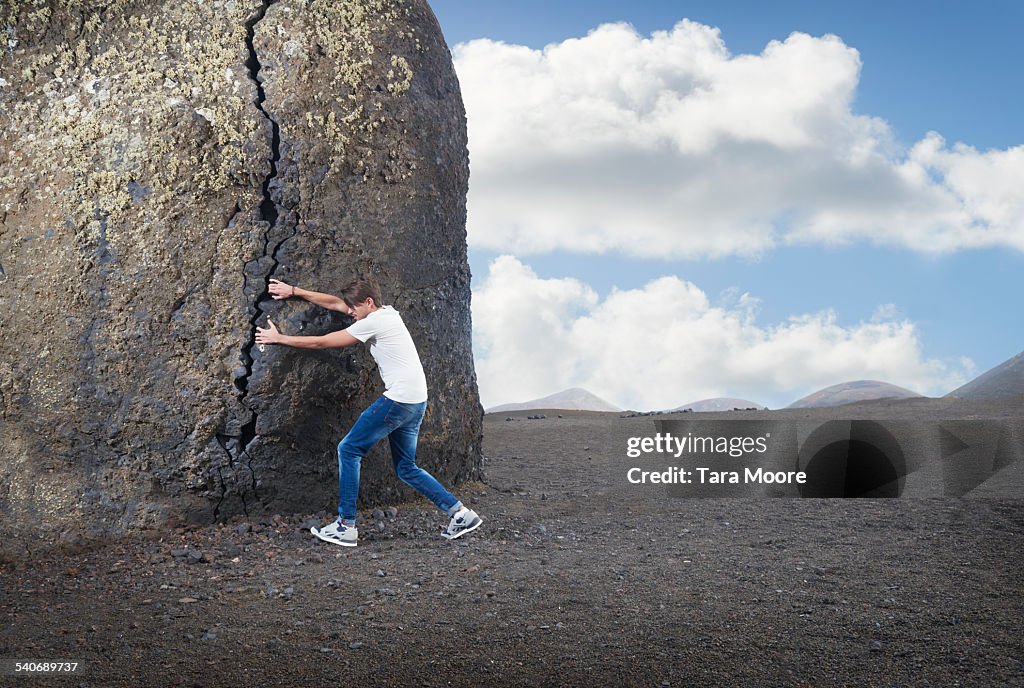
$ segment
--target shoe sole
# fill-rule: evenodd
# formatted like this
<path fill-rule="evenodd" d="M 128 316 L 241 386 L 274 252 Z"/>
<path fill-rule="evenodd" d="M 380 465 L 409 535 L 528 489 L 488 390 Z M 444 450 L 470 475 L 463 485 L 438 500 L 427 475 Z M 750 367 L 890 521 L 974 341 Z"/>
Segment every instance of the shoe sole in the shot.
<path fill-rule="evenodd" d="M 442 532 L 442 537 L 449 540 L 453 540 L 458 538 L 468 533 L 473 531 L 482 525 L 482 518 L 478 517 L 476 521 L 472 524 L 466 528 L 453 535 L 448 535 Z"/>
<path fill-rule="evenodd" d="M 329 543 L 349 547 L 353 547 L 357 546 L 357 542 L 348 542 L 330 538 L 320 533 L 319 529 L 311 526 L 310 531 L 313 535 L 322 540 Z"/>

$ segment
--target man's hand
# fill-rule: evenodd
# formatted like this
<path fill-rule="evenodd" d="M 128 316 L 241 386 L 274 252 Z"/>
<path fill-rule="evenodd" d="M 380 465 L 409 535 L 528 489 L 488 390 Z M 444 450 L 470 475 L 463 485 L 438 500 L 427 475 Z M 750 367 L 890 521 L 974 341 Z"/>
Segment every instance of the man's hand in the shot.
<path fill-rule="evenodd" d="M 261 347 L 266 344 L 282 344 L 303 349 L 318 349 L 339 348 L 356 345 L 361 342 L 344 329 L 317 336 L 293 336 L 280 333 L 272 321 L 268 318 L 268 327 L 265 329 L 257 327 L 255 341 Z"/>
<path fill-rule="evenodd" d="M 269 281 L 269 285 L 268 290 L 274 300 L 280 300 L 288 298 L 295 295 L 295 287 L 276 279 L 271 278 Z"/>
<path fill-rule="evenodd" d="M 258 345 L 283 343 L 285 335 L 281 334 L 271 320 L 268 317 L 268 328 L 262 329 L 257 326 L 255 340 Z"/>

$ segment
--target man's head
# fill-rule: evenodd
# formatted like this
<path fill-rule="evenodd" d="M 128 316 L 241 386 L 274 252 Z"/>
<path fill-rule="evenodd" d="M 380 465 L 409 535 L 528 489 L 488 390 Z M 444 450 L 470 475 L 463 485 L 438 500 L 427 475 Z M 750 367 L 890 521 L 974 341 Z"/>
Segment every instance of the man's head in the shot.
<path fill-rule="evenodd" d="M 351 281 L 342 290 L 340 296 L 349 308 L 349 312 L 357 321 L 362 319 L 382 306 L 382 299 L 379 284 L 372 278 L 361 277 Z"/>

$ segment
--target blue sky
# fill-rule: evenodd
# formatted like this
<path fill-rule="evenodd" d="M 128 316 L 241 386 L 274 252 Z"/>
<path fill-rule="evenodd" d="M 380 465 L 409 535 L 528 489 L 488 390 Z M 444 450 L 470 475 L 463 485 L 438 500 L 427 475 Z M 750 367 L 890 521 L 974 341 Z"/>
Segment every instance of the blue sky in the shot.
<path fill-rule="evenodd" d="M 865 64 L 856 105 L 858 110 L 885 117 L 905 140 L 918 140 L 929 130 L 941 131 L 948 139 L 964 141 L 981 148 L 1007 147 L 1023 143 L 1018 113 L 1024 112 L 1020 65 L 1024 63 L 1024 43 L 1019 38 L 1024 19 L 1024 4 L 1012 0 L 990 1 L 935 0 L 927 2 L 822 2 L 818 0 L 773 2 L 716 0 L 700 2 L 673 2 L 586 0 L 521 0 L 511 3 L 488 0 L 434 0 L 430 2 L 450 46 L 482 37 L 539 48 L 569 38 L 582 36 L 603 22 L 628 21 L 641 33 L 667 29 L 684 17 L 720 28 L 726 42 L 733 53 L 758 53 L 772 39 L 783 39 L 795 30 L 817 35 L 833 33 L 860 51 Z"/>
<path fill-rule="evenodd" d="M 1024 22 L 1022 5 L 1008 2 L 856 3 L 784 2 L 515 2 L 433 0 L 432 5 L 455 56 L 470 122 L 470 259 L 474 277 L 475 345 L 484 406 L 549 394 L 565 386 L 582 385 L 622 406 L 657 408 L 721 394 L 779 406 L 822 386 L 860 377 L 880 378 L 936 395 L 1022 351 L 1024 320 L 1014 296 L 1023 271 L 1021 194 L 1010 187 L 993 196 L 985 190 L 1018 168 L 1012 151 L 1024 143 L 1018 122 L 1024 103 L 1018 70 L 1024 51 L 1016 33 Z M 685 55 L 715 56 L 711 27 L 727 52 L 716 72 L 743 64 L 741 56 L 764 57 L 760 78 L 821 83 L 814 105 L 779 115 L 783 123 L 835 117 L 824 136 L 851 137 L 850 150 L 807 162 L 797 138 L 758 140 L 757 145 L 723 148 L 763 106 L 774 110 L 778 95 L 741 102 L 738 129 L 714 132 L 714 111 L 695 127 L 711 133 L 693 138 L 653 125 L 658 143 L 626 150 L 634 139 L 589 132 L 546 160 L 544 151 L 559 148 L 566 135 L 541 119 L 502 131 L 480 114 L 506 94 L 491 82 L 514 83 L 536 69 L 538 89 L 555 84 L 555 98 L 568 76 L 610 86 L 609 104 L 619 98 L 617 82 L 589 74 L 579 55 L 589 41 L 599 57 L 598 37 L 574 43 L 607 22 L 627 22 L 634 32 L 606 32 L 602 45 L 637 53 L 636 59 L 593 66 L 595 70 L 619 70 L 618 83 L 637 79 L 630 64 L 658 64 L 653 32 L 670 32 L 684 18 L 695 25 L 661 44 L 699 46 Z M 658 215 L 659 195 L 639 190 L 616 207 L 607 177 L 654 164 L 683 179 L 702 180 L 700 166 L 719 159 L 725 170 L 699 197 L 724 196 L 721 205 L 691 219 L 685 202 Z M 781 184 L 772 196 L 738 215 L 729 211 L 729 169 L 754 168 L 751 184 L 788 166 L 825 171 L 825 200 L 802 200 L 802 186 Z M 670 330 L 687 353 L 671 364 L 672 351 L 643 345 L 635 352 L 638 359 L 657 357 L 664 364 L 619 368 L 619 361 L 633 352 L 621 340 L 654 338 L 645 301 L 651 293 L 666 295 Z M 869 141 L 881 174 L 918 174 L 918 194 L 896 197 L 842 163 Z M 783 69 L 768 68 L 769 41 L 785 42 L 782 52 L 796 56 Z M 688 332 L 707 346 L 731 349 L 728 367 L 686 341 Z M 534 355 L 548 362 L 534 376 L 502 373 Z M 807 375 L 776 374 L 768 357 L 795 368 L 814 351 Z M 721 245 L 700 244 L 702 222 L 733 238 Z M 942 217 L 920 212 L 938 192 L 951 206 Z M 624 226 L 643 230 L 653 224 L 642 249 L 622 236 Z M 499 232 L 489 230 L 511 208 L 530 208 Z M 548 304 L 515 320 L 520 296 Z M 655 67 L 673 84 L 687 75 L 668 64 Z M 695 183 L 683 181 L 659 192 L 689 194 Z M 661 85 L 679 104 L 694 93 Z M 711 326 L 744 342 L 739 344 L 709 336 Z M 576 106 L 569 95 L 553 112 L 559 117 Z M 864 220 L 863 208 L 887 204 L 887 210 Z M 809 41 L 786 41 L 794 31 L 809 34 Z M 579 210 L 592 200 L 603 209 L 589 214 Z M 672 389 L 653 394 L 654 381 L 667 382 Z M 671 220 L 682 209 L 677 243 Z M 563 183 L 571 187 L 563 207 L 558 199 Z M 650 130 L 650 109 L 637 115 Z M 595 119 L 584 114 L 578 126 L 588 128 Z M 575 239 L 542 241 L 544 233 Z M 606 337 L 617 340 L 612 346 L 591 344 Z M 622 215 L 606 228 L 601 217 Z M 607 102 L 587 113 L 607 113 Z M 535 179 L 551 170 L 547 185 Z M 507 313 L 498 319 L 480 309 Z M 658 278 L 676 281 L 653 288 Z"/>

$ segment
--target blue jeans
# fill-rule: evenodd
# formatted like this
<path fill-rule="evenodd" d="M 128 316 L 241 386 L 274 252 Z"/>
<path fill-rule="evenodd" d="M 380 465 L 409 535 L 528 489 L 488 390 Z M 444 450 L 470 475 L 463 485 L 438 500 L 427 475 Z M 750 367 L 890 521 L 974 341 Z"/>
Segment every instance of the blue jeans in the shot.
<path fill-rule="evenodd" d="M 382 396 L 363 412 L 355 424 L 338 446 L 340 500 L 338 512 L 342 522 L 351 526 L 355 524 L 361 460 L 372 447 L 385 436 L 389 439 L 394 470 L 401 480 L 421 493 L 441 509 L 451 515 L 462 507 L 462 503 L 450 493 L 431 475 L 416 465 L 415 454 L 420 426 L 427 403 L 405 404 Z"/>

